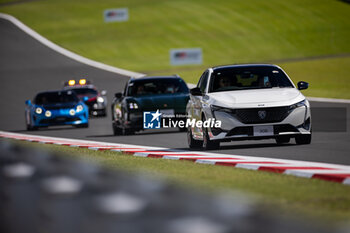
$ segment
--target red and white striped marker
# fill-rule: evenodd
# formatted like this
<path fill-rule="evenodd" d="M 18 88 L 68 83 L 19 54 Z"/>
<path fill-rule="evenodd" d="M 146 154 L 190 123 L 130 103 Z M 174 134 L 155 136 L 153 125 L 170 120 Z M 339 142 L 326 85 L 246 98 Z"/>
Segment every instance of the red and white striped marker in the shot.
<path fill-rule="evenodd" d="M 102 151 L 105 150 L 121 152 L 135 156 L 144 157 L 192 161 L 196 163 L 208 164 L 225 166 L 229 166 L 253 170 L 272 172 L 307 178 L 313 178 L 337 182 L 350 185 L 350 166 L 313 162 L 280 159 L 259 157 L 219 154 L 194 151 L 175 150 L 168 148 L 152 147 L 133 145 L 82 140 L 40 136 L 23 134 L 0 131 L 0 137 L 41 143 L 46 144 L 52 144 L 83 148 Z"/>

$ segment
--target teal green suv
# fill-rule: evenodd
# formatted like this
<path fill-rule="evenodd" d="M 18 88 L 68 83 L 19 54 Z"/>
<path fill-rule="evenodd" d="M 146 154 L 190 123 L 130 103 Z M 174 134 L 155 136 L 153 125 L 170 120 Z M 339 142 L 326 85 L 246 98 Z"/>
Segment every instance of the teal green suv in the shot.
<path fill-rule="evenodd" d="M 174 120 L 186 120 L 186 106 L 189 99 L 189 90 L 184 80 L 177 76 L 164 76 L 160 77 L 146 77 L 135 79 L 130 79 L 126 85 L 123 93 L 116 93 L 111 106 L 112 110 L 112 124 L 114 135 L 119 135 L 132 134 L 136 131 L 144 130 L 144 113 L 155 112 L 157 111 L 162 114 L 162 117 L 166 116 Z M 179 130 L 185 130 L 187 129 L 181 128 Z"/>

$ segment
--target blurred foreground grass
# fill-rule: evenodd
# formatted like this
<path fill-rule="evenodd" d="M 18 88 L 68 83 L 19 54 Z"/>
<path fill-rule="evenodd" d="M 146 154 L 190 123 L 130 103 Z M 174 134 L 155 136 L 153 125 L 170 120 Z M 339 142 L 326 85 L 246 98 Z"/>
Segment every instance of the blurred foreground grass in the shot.
<path fill-rule="evenodd" d="M 350 186 L 337 183 L 313 179 L 309 179 L 274 173 L 259 171 L 255 171 L 231 167 L 197 164 L 192 162 L 138 157 L 110 151 L 100 151 L 62 146 L 13 141 L 22 145 L 38 147 L 47 149 L 64 154 L 68 156 L 100 163 L 108 167 L 120 169 L 132 172 L 144 172 L 154 176 L 164 178 L 170 182 L 174 182 L 183 185 L 200 188 L 204 191 L 223 191 L 227 192 L 234 191 L 240 191 L 258 197 L 263 203 L 272 208 L 277 207 L 282 211 L 297 213 L 313 218 L 318 221 L 323 220 L 334 222 L 345 222 L 350 220 Z"/>

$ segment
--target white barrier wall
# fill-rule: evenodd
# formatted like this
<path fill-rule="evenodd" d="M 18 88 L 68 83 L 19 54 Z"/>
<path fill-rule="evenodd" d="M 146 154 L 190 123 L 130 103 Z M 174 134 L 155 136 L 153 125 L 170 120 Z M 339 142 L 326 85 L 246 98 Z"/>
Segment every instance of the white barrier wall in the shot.
<path fill-rule="evenodd" d="M 120 8 L 116 9 L 106 9 L 104 12 L 104 21 L 107 22 L 119 22 L 128 21 L 129 19 L 129 17 L 128 8 Z"/>
<path fill-rule="evenodd" d="M 181 49 L 171 49 L 170 52 L 170 64 L 175 66 L 176 65 L 189 65 L 194 64 L 198 65 L 202 64 L 202 49 L 200 48 L 185 48 Z"/>

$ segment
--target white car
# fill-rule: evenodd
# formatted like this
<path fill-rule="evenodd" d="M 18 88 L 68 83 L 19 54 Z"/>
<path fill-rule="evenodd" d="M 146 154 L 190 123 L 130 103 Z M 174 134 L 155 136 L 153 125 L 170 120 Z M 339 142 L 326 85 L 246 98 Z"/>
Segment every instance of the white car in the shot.
<path fill-rule="evenodd" d="M 208 127 L 198 127 L 198 124 L 189 126 L 187 135 L 189 147 L 194 148 L 214 149 L 219 148 L 220 142 L 238 140 L 251 140 L 275 138 L 277 143 L 287 143 L 294 137 L 297 144 L 310 144 L 312 131 L 311 128 L 311 119 L 310 106 L 304 95 L 299 90 L 308 89 L 308 83 L 302 81 L 298 82 L 297 89 L 286 73 L 279 67 L 275 65 L 263 64 L 245 64 L 243 65 L 232 65 L 215 67 L 207 69 L 201 76 L 196 88 L 191 89 L 190 99 L 186 109 L 189 120 L 202 121 L 213 121 L 221 123 L 220 127 L 216 124 L 212 124 Z"/>

